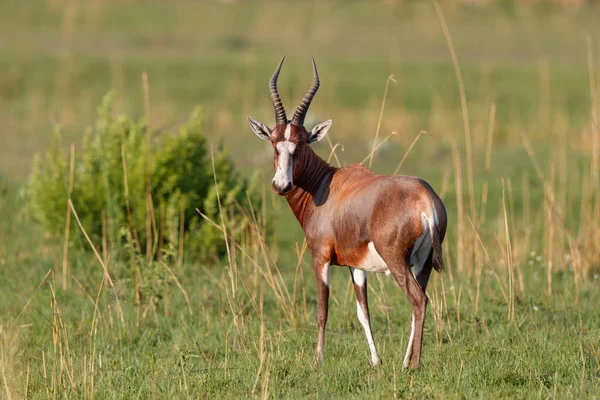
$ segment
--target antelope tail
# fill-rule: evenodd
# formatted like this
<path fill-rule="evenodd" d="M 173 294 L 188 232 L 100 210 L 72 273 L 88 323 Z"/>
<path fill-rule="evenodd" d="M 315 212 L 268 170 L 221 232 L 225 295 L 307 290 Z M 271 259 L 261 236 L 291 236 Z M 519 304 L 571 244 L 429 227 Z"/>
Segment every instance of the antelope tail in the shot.
<path fill-rule="evenodd" d="M 440 237 L 438 227 L 436 223 L 432 223 L 430 228 L 432 245 L 432 265 L 435 270 L 439 272 L 443 271 L 444 267 L 444 262 L 442 256 L 442 251 Z"/>

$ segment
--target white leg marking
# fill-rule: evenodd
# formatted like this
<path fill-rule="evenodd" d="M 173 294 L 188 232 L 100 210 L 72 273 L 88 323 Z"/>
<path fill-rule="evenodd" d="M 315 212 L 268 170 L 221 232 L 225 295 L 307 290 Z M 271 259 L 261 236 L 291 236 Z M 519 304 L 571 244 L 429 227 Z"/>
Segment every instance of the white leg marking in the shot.
<path fill-rule="evenodd" d="M 364 329 L 371 355 L 371 361 L 373 366 L 376 366 L 379 362 L 379 358 L 374 341 L 374 339 L 365 313 L 362 307 L 357 300 L 357 310 L 358 318 Z"/>
<path fill-rule="evenodd" d="M 366 313 L 363 309 L 361 305 L 358 301 L 356 301 L 357 307 L 357 314 L 359 321 L 363 327 L 368 343 L 371 355 L 371 361 L 373 366 L 376 366 L 379 362 L 379 358 L 374 341 L 372 333 Z M 358 286 L 363 287 L 366 281 L 366 272 L 358 269 L 351 268 L 351 270 L 354 281 Z"/>
<path fill-rule="evenodd" d="M 325 333 L 327 322 L 326 318 L 322 333 L 319 329 L 319 335 L 322 334 L 322 340 L 319 340 L 320 335 L 317 340 L 317 354 L 320 355 L 320 360 L 317 361 L 323 366 L 324 361 L 324 357 Z M 322 267 L 321 271 L 321 275 L 320 277 L 323 283 L 329 288 L 329 267 L 330 263 L 326 262 Z"/>
<path fill-rule="evenodd" d="M 328 262 L 324 264 L 322 269 L 321 272 L 321 278 L 327 287 L 329 287 L 329 267 L 330 263 Z"/>
<path fill-rule="evenodd" d="M 411 333 L 407 350 L 407 352 L 404 359 L 403 365 L 404 369 L 409 367 L 410 358 L 412 354 L 412 347 L 414 338 L 415 328 L 415 317 L 413 312 L 412 316 L 411 331 Z"/>
<path fill-rule="evenodd" d="M 354 282 L 355 283 L 359 286 L 364 286 L 366 279 L 366 272 L 363 270 L 352 268 L 350 268 Z"/>

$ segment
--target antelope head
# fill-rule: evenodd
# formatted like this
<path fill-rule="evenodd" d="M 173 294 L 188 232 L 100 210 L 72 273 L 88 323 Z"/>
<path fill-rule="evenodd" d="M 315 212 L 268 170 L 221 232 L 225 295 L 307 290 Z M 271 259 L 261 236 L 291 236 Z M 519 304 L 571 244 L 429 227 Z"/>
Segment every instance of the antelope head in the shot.
<path fill-rule="evenodd" d="M 294 113 L 292 120 L 288 120 L 281 100 L 277 90 L 277 81 L 285 56 L 283 56 L 269 82 L 269 88 L 275 112 L 275 128 L 270 128 L 265 124 L 248 116 L 249 124 L 256 135 L 260 138 L 271 142 L 274 152 L 274 164 L 275 174 L 271 185 L 274 192 L 281 195 L 285 195 L 292 189 L 294 180 L 302 173 L 302 160 L 306 146 L 319 141 L 326 135 L 332 123 L 331 119 L 317 125 L 308 132 L 304 126 L 304 120 L 312 100 L 320 85 L 318 74 L 314 57 L 312 61 L 313 71 L 313 83 Z"/>

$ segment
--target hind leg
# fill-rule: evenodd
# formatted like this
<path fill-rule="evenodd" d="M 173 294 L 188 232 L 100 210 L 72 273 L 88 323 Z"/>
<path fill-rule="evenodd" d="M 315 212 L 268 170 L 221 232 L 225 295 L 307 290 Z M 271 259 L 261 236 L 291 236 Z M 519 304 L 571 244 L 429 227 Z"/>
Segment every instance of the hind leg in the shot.
<path fill-rule="evenodd" d="M 411 328 L 411 332 L 406 354 L 403 365 L 405 368 L 410 366 L 414 368 L 418 366 L 420 362 L 422 343 L 423 330 L 427 304 L 428 300 L 425 294 L 417 280 L 410 271 L 409 261 L 408 257 L 398 257 L 394 258 L 388 257 L 388 259 L 384 258 L 395 280 L 407 295 L 413 308 Z"/>
<path fill-rule="evenodd" d="M 402 286 L 410 300 L 413 310 L 411 328 L 411 333 L 406 355 L 403 364 L 405 368 L 410 366 L 414 368 L 419 366 L 421 355 L 423 331 L 428 300 L 415 278 L 410 273 L 408 276 L 396 278 L 397 282 L 403 281 Z"/>
<path fill-rule="evenodd" d="M 426 313 L 426 309 L 428 302 L 428 298 L 425 291 L 431 274 L 432 269 L 431 256 L 429 256 L 423 266 L 416 271 L 414 277 L 418 285 L 418 289 L 422 293 L 413 297 L 418 297 L 417 306 L 418 312 L 413 312 L 413 333 L 418 328 L 419 340 L 412 341 L 412 349 L 408 349 L 404 362 L 404 367 L 411 366 L 418 366 L 422 350 L 422 337 Z M 417 289 L 412 285 L 410 289 L 416 293 Z M 415 303 L 411 301 L 413 304 L 413 310 L 415 310 Z"/>
<path fill-rule="evenodd" d="M 432 254 L 429 234 L 425 233 L 421 242 L 418 247 L 413 250 L 410 259 L 413 268 L 412 275 L 423 295 L 408 294 L 410 298 L 418 297 L 417 310 L 422 308 L 422 312 L 417 311 L 413 312 L 412 320 L 411 339 L 413 334 L 417 335 L 417 331 L 420 331 L 419 337 L 422 338 L 427 303 L 426 288 L 433 268 L 432 259 Z M 415 366 L 419 364 L 422 347 L 422 340 L 413 340 L 404 360 L 404 366 L 407 367 L 408 365 Z M 412 290 L 416 293 L 418 291 L 411 285 Z M 413 308 L 415 310 L 415 304 L 412 300 Z M 424 306 L 422 306 L 423 301 L 421 297 L 424 297 Z"/>
<path fill-rule="evenodd" d="M 433 269 L 432 262 L 432 254 L 430 253 L 426 261 L 422 267 L 417 269 L 416 265 L 413 270 L 415 278 L 419 284 L 424 294 Z"/>

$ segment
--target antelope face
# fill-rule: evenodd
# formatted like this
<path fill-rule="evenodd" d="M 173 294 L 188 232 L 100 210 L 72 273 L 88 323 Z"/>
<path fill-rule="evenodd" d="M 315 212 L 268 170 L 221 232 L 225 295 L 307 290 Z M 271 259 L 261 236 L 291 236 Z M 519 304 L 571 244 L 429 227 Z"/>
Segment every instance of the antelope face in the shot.
<path fill-rule="evenodd" d="M 275 111 L 276 126 L 272 129 L 262 123 L 248 116 L 249 124 L 257 136 L 272 143 L 274 151 L 274 159 L 275 175 L 272 182 L 272 189 L 276 194 L 285 195 L 293 188 L 293 180 L 302 170 L 301 165 L 302 155 L 306 145 L 317 142 L 325 136 L 331 125 L 331 119 L 316 126 L 309 133 L 304 127 L 304 120 L 311 102 L 319 87 L 320 83 L 314 59 L 312 60 L 313 70 L 313 83 L 296 110 L 291 121 L 287 119 L 285 111 L 277 90 L 277 80 L 285 57 L 284 55 L 269 82 L 270 93 Z"/>
<path fill-rule="evenodd" d="M 257 136 L 262 139 L 271 141 L 274 151 L 274 165 L 275 173 L 271 186 L 273 191 L 280 195 L 285 195 L 292 189 L 294 177 L 298 175 L 300 162 L 304 150 L 307 145 L 317 142 L 325 136 L 331 125 L 332 121 L 330 120 L 316 126 L 309 132 L 302 126 L 297 126 L 289 122 L 285 125 L 276 125 L 274 129 L 271 129 L 264 124 L 248 116 L 249 124 Z"/>

